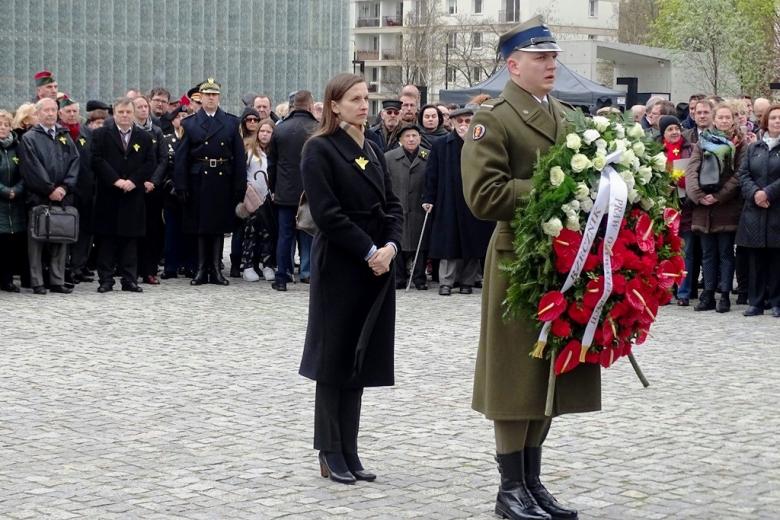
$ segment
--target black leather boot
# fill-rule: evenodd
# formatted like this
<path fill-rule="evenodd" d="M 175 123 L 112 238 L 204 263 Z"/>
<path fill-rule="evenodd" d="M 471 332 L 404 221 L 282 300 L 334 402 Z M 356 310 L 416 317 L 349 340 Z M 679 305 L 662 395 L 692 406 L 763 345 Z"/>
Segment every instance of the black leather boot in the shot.
<path fill-rule="evenodd" d="M 544 486 L 540 480 L 541 457 L 542 447 L 527 447 L 524 449 L 525 463 L 524 469 L 526 485 L 533 496 L 541 508 L 549 514 L 553 520 L 575 520 L 579 517 L 576 510 L 566 508 L 560 505 L 555 498 Z"/>
<path fill-rule="evenodd" d="M 540 507 L 527 487 L 525 482 L 524 459 L 524 451 L 520 451 L 504 455 L 498 454 L 496 458 L 501 476 L 501 482 L 496 501 L 495 513 L 502 518 L 513 520 L 551 520 L 551 516 Z"/>
<path fill-rule="evenodd" d="M 229 275 L 232 278 L 241 278 L 242 274 L 241 269 L 241 255 L 230 254 L 230 258 L 231 264 Z"/>
<path fill-rule="evenodd" d="M 342 453 L 338 452 L 328 452 L 320 451 L 318 458 L 320 463 L 321 476 L 324 478 L 330 478 L 332 481 L 344 484 L 354 484 L 356 480 L 355 476 L 350 472 L 347 466 Z"/>
<path fill-rule="evenodd" d="M 208 256 L 209 250 L 207 246 L 207 237 L 202 236 L 198 236 L 197 240 L 198 256 L 198 269 L 194 278 L 190 281 L 191 285 L 202 285 L 208 283 L 208 275 L 209 271 Z"/>
<path fill-rule="evenodd" d="M 217 236 L 212 238 L 211 247 L 212 259 L 211 270 L 211 283 L 217 285 L 221 285 L 225 286 L 229 285 L 229 281 L 224 277 L 221 270 L 222 248 L 223 244 L 222 243 L 221 237 Z"/>
<path fill-rule="evenodd" d="M 714 297 L 714 290 L 704 290 L 701 294 L 698 304 L 694 308 L 695 311 L 705 311 L 714 310 L 716 307 L 716 303 Z"/>
<path fill-rule="evenodd" d="M 719 299 L 717 304 L 716 312 L 721 313 L 729 312 L 731 308 L 730 295 L 729 290 L 722 293 L 720 300 Z"/>

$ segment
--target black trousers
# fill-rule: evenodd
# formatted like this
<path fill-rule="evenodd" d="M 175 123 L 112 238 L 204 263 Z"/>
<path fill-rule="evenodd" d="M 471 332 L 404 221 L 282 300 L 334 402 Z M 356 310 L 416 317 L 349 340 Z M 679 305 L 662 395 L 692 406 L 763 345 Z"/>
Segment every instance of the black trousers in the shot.
<path fill-rule="evenodd" d="M 347 389 L 323 384 L 318 382 L 316 386 L 315 405 L 314 448 L 321 451 L 356 454 L 360 415 L 361 403 L 363 388 Z"/>
<path fill-rule="evenodd" d="M 145 237 L 139 240 L 138 245 L 139 248 L 138 255 L 139 260 L 138 271 L 142 277 L 153 276 L 157 275 L 159 263 L 164 248 L 165 234 L 165 227 L 162 219 L 163 201 L 163 193 L 158 189 L 156 189 L 145 195 L 146 225 L 146 230 Z"/>
<path fill-rule="evenodd" d="M 12 283 L 13 275 L 18 272 L 21 276 L 22 284 L 30 285 L 29 265 L 27 259 L 27 233 L 23 231 L 18 233 L 0 234 L 0 283 L 6 285 Z"/>
<path fill-rule="evenodd" d="M 98 255 L 97 259 L 99 283 L 114 285 L 114 268 L 118 265 L 122 283 L 124 285 L 137 283 L 137 265 L 138 261 L 137 248 L 137 239 L 135 238 L 108 236 L 101 236 L 98 247 Z"/>
<path fill-rule="evenodd" d="M 747 252 L 749 268 L 748 299 L 750 305 L 763 308 L 764 301 L 768 300 L 773 307 L 780 307 L 780 248 L 745 248 Z"/>
<path fill-rule="evenodd" d="M 396 267 L 396 281 L 397 285 L 407 285 L 409 276 L 416 251 L 402 251 L 395 257 Z M 427 261 L 427 251 L 421 250 L 412 274 L 411 274 L 413 283 L 417 285 L 425 285 L 427 281 L 427 277 L 425 272 Z"/>

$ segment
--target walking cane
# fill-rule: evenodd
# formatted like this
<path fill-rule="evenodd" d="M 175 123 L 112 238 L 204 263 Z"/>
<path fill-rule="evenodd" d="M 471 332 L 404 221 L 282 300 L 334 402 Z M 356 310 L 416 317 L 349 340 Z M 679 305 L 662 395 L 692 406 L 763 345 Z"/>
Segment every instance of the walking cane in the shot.
<path fill-rule="evenodd" d="M 424 235 L 425 229 L 430 211 L 426 211 L 423 224 L 414 259 L 412 266 L 411 271 L 405 292 L 409 291 L 411 286 L 421 246 Z"/>

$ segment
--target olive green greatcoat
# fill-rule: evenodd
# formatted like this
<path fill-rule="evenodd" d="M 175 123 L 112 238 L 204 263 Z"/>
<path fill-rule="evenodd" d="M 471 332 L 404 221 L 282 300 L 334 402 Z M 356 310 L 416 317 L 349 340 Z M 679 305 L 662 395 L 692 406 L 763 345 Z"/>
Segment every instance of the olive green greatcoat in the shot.
<path fill-rule="evenodd" d="M 477 218 L 498 221 L 487 251 L 483 285 L 480 338 L 475 371 L 472 407 L 492 420 L 531 420 L 544 418 L 550 360 L 530 358 L 529 353 L 539 335 L 532 318 L 503 320 L 503 304 L 509 280 L 498 266 L 513 257 L 513 235 L 510 222 L 521 199 L 530 193 L 531 179 L 538 152 L 544 154 L 565 132 L 564 105 L 549 96 L 550 108 L 546 107 L 510 80 L 499 98 L 486 102 L 473 118 L 462 153 L 462 171 L 464 195 L 468 205 Z M 600 410 L 601 405 L 600 365 L 584 364 L 556 378 L 553 415 Z"/>

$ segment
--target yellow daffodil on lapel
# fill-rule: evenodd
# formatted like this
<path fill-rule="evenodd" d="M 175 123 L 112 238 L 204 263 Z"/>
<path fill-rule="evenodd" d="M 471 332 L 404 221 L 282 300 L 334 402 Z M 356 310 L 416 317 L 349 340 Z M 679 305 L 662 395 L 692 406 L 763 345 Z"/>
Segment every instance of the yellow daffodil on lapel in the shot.
<path fill-rule="evenodd" d="M 134 143 L 133 148 L 137 153 L 139 151 L 141 147 L 139 146 L 141 145 L 135 144 Z"/>
<path fill-rule="evenodd" d="M 424 150 L 420 150 L 419 155 L 420 157 L 424 159 L 427 158 L 428 154 L 428 152 Z"/>
<path fill-rule="evenodd" d="M 86 141 L 82 136 L 80 139 L 79 137 L 79 142 L 82 147 L 84 147 L 86 145 Z"/>
<path fill-rule="evenodd" d="M 365 157 L 361 156 L 356 159 L 355 160 L 356 164 L 360 167 L 361 170 L 365 170 L 366 166 L 369 162 Z"/>
<path fill-rule="evenodd" d="M 15 156 L 12 159 L 15 164 L 19 164 L 20 160 L 19 157 Z"/>
<path fill-rule="evenodd" d="M 60 136 L 59 139 L 59 141 L 63 144 L 67 144 L 67 140 L 64 136 Z"/>

